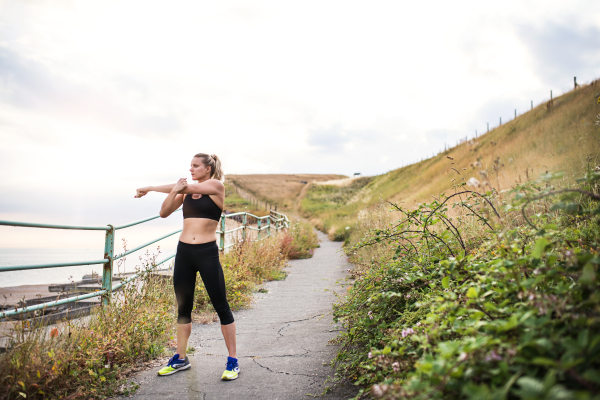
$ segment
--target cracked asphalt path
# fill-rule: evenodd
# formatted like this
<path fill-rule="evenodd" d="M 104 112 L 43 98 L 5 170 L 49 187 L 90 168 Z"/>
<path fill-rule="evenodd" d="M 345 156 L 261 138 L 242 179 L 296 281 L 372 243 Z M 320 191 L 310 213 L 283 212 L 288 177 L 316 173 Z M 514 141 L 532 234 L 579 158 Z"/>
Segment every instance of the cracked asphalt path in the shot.
<path fill-rule="evenodd" d="M 344 279 L 348 266 L 340 251 L 342 243 L 330 241 L 323 233 L 318 232 L 321 246 L 310 259 L 290 261 L 286 280 L 269 282 L 263 285 L 269 292 L 255 294 L 256 301 L 253 308 L 233 313 L 236 321 L 238 357 L 241 371 L 238 379 L 233 381 L 221 381 L 220 377 L 225 367 L 227 352 L 218 322 L 209 325 L 193 324 L 189 345 L 196 348 L 196 352 L 190 355 L 191 368 L 166 377 L 156 376 L 160 367 L 139 373 L 133 380 L 140 384 L 140 388 L 133 397 L 141 399 L 177 398 L 210 400 L 221 399 L 306 399 L 316 396 L 329 400 L 348 399 L 356 395 L 359 389 L 349 384 L 335 386 L 326 395 L 320 396 L 327 386 L 334 386 L 326 379 L 333 374 L 329 363 L 335 356 L 338 345 L 328 345 L 328 341 L 337 335 L 337 329 L 332 322 L 332 304 L 336 299 L 333 293 L 345 291 Z"/>

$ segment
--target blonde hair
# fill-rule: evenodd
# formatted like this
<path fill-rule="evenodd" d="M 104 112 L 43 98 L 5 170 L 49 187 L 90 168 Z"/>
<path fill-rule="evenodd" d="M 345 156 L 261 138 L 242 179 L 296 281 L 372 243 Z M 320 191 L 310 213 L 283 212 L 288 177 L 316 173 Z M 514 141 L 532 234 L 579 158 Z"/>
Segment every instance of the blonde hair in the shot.
<path fill-rule="evenodd" d="M 206 166 L 211 166 L 211 176 L 209 177 L 219 180 L 223 181 L 224 176 L 223 175 L 220 159 L 214 154 L 210 155 L 205 153 L 199 153 L 194 156 L 202 159 L 202 163 Z"/>

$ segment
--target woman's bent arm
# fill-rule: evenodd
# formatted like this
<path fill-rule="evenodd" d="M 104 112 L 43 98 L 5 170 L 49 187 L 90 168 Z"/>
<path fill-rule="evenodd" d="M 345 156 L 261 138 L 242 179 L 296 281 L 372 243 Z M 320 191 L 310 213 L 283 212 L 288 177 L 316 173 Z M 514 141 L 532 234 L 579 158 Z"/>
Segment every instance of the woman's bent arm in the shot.
<path fill-rule="evenodd" d="M 166 198 L 163 203 L 159 214 L 161 218 L 166 218 L 181 206 L 183 202 L 184 195 L 180 194 L 175 191 L 171 191 Z"/>
<path fill-rule="evenodd" d="M 181 178 L 174 186 L 163 203 L 159 214 L 162 218 L 166 218 L 178 207 L 183 203 L 183 195 L 179 193 L 187 186 L 187 182 L 185 178 Z"/>

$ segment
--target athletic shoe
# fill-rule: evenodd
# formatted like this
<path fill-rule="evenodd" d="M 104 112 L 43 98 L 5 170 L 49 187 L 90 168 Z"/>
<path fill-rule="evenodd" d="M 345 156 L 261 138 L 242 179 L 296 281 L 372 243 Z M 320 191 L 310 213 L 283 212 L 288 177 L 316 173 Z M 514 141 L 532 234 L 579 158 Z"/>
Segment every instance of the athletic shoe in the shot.
<path fill-rule="evenodd" d="M 228 357 L 226 365 L 226 369 L 223 373 L 222 378 L 222 380 L 233 380 L 238 378 L 238 373 L 239 375 L 240 370 L 237 359 L 236 358 Z"/>
<path fill-rule="evenodd" d="M 179 359 L 179 354 L 176 354 L 172 357 L 171 357 L 166 367 L 165 367 L 158 371 L 158 376 L 164 376 L 173 374 L 179 371 L 187 369 L 191 367 L 191 365 L 187 356 L 183 359 Z"/>

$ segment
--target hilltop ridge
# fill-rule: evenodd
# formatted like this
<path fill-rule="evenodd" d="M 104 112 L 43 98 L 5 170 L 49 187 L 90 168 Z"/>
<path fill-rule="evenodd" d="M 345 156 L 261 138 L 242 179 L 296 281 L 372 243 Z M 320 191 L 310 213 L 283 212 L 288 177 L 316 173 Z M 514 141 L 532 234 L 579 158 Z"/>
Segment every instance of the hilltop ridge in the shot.
<path fill-rule="evenodd" d="M 360 211 L 383 201 L 414 205 L 451 190 L 453 184 L 470 181 L 480 185 L 477 190 L 488 191 L 493 187 L 499 191 L 508 189 L 519 183 L 534 179 L 547 172 L 566 171 L 565 179 L 569 179 L 583 170 L 600 152 L 600 131 L 594 123 L 600 111 L 598 100 L 600 89 L 600 79 L 554 98 L 552 102 L 544 103 L 472 140 L 466 141 L 431 158 L 377 176 L 353 178 L 337 175 L 233 175 L 229 178 L 263 200 L 283 201 L 289 209 L 296 209 L 320 229 L 330 234 L 331 238 L 343 236 L 340 232 L 353 222 Z M 285 187 L 278 186 L 287 179 L 294 181 Z M 300 184 L 304 179 L 309 183 Z"/>
<path fill-rule="evenodd" d="M 600 152 L 600 132 L 594 121 L 599 113 L 600 79 L 588 85 L 582 86 L 535 108 L 475 139 L 464 142 L 429 159 L 376 176 L 361 178 L 346 186 L 322 185 L 311 184 L 301 202 L 301 212 L 320 229 L 339 239 L 344 236 L 343 230 L 352 223 L 360 211 L 384 200 L 410 206 L 426 201 L 443 192 L 449 192 L 454 184 L 469 181 L 479 185 L 476 190 L 487 191 L 493 187 L 499 191 L 510 188 L 519 183 L 534 179 L 547 172 L 565 171 L 565 179 L 571 179 L 585 168 Z"/>

